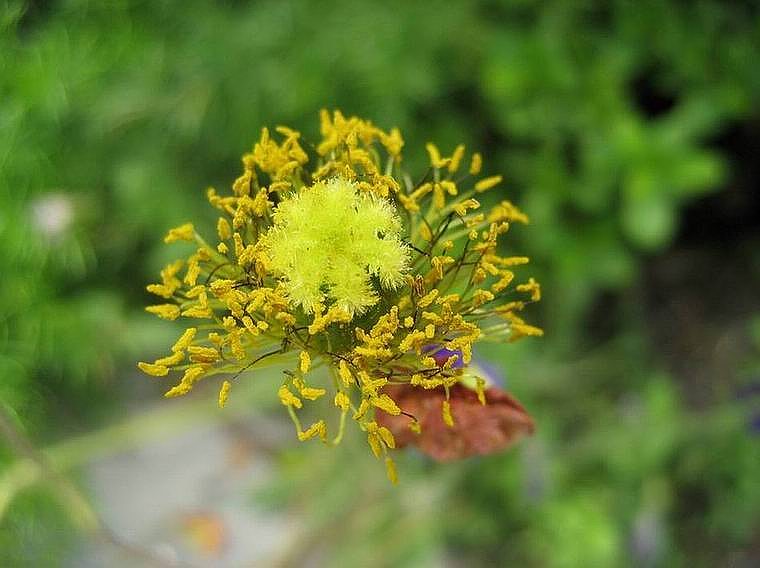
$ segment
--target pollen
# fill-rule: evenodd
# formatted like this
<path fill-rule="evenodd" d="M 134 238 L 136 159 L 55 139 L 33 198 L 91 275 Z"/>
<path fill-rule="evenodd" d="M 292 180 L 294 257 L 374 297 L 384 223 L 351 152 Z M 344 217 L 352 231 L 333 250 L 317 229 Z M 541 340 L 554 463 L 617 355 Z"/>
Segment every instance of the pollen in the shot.
<path fill-rule="evenodd" d="M 187 241 L 192 241 L 194 237 L 194 227 L 192 223 L 187 223 L 170 230 L 164 238 L 164 242 L 168 244 L 173 242 L 182 240 Z"/>
<path fill-rule="evenodd" d="M 142 371 L 149 375 L 160 377 L 161 376 L 166 376 L 168 373 L 168 367 L 158 364 L 152 364 L 143 362 L 139 362 L 138 366 Z"/>
<path fill-rule="evenodd" d="M 454 422 L 453 417 L 451 413 L 451 407 L 449 401 L 444 401 L 442 407 L 442 417 L 445 424 L 450 427 L 454 427 Z"/>
<path fill-rule="evenodd" d="M 224 408 L 227 402 L 229 396 L 229 392 L 231 388 L 231 382 L 226 380 L 223 383 L 219 393 L 218 400 L 218 404 L 219 408 Z"/>
<path fill-rule="evenodd" d="M 145 308 L 147 312 L 152 313 L 163 319 L 172 320 L 176 320 L 180 315 L 180 310 L 179 306 L 172 304 L 163 304 L 159 305 L 149 306 Z"/>
<path fill-rule="evenodd" d="M 388 478 L 391 483 L 395 485 L 398 483 L 398 476 L 396 466 L 394 460 L 390 456 L 386 456 L 385 460 L 387 473 Z"/>
<path fill-rule="evenodd" d="M 301 372 L 305 374 L 309 371 L 311 363 L 311 359 L 308 351 L 302 351 L 299 355 L 299 359 L 300 363 L 299 366 Z"/>
<path fill-rule="evenodd" d="M 305 441 L 317 436 L 318 436 L 324 441 L 326 437 L 327 431 L 326 425 L 323 420 L 319 420 L 319 421 L 313 424 L 306 430 L 298 433 L 298 437 L 300 441 Z"/>

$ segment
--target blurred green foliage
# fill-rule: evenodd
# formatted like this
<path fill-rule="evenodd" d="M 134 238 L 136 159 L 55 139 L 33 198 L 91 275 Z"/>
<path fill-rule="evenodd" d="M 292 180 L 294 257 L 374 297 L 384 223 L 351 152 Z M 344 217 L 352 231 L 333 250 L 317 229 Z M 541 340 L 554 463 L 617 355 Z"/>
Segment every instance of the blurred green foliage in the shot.
<path fill-rule="evenodd" d="M 733 125 L 757 121 L 760 86 L 758 9 L 750 3 L 643 1 L 358 2 L 146 2 L 69 0 L 49 3 L 5 1 L 0 6 L 0 259 L 0 398 L 40 440 L 54 440 L 71 429 L 102 422 L 137 354 L 159 349 L 171 331 L 143 315 L 144 286 L 170 254 L 159 242 L 165 229 L 190 218 L 212 226 L 202 191 L 206 185 L 227 186 L 238 171 L 237 157 L 251 145 L 262 125 L 286 123 L 315 136 L 318 108 L 336 108 L 403 130 L 410 169 L 422 164 L 424 142 L 435 139 L 445 152 L 461 141 L 485 153 L 487 173 L 505 173 L 506 194 L 530 214 L 532 225 L 515 233 L 514 248 L 531 255 L 547 293 L 539 315 L 548 331 L 545 341 L 482 352 L 507 370 L 509 385 L 535 414 L 540 432 L 517 452 L 452 466 L 430 466 L 411 454 L 400 467 L 409 484 L 397 497 L 381 485 L 345 490 L 344 471 L 375 471 L 349 454 L 331 456 L 315 474 L 312 449 L 283 457 L 281 483 L 268 497 L 277 507 L 297 499 L 315 516 L 339 513 L 374 490 L 372 520 L 345 527 L 329 553 L 338 565 L 434 565 L 447 554 L 476 565 L 521 563 L 539 566 L 617 565 L 719 564 L 747 556 L 758 530 L 760 455 L 730 394 L 696 410 L 686 402 L 689 383 L 666 372 L 647 322 L 643 273 L 649 256 L 669 250 L 686 204 L 729 185 L 735 174 L 720 141 Z M 14 526 L 45 517 L 22 499 L 11 512 Z M 406 507 L 404 496 L 423 501 L 415 514 Z M 614 309 L 593 310 L 602 299 L 612 297 Z M 321 490 L 311 495 L 305 488 L 316 480 Z"/>

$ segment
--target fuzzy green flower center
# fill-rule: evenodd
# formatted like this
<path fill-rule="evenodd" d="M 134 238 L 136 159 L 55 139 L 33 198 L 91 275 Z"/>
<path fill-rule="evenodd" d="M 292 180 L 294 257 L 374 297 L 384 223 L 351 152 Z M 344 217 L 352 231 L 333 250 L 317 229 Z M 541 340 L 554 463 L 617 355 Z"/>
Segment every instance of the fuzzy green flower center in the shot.
<path fill-rule="evenodd" d="M 404 282 L 403 274 L 408 269 L 409 249 L 400 239 L 402 226 L 393 206 L 389 201 L 369 193 L 360 193 L 354 183 L 338 178 L 324 182 L 318 182 L 282 201 L 273 214 L 274 225 L 261 240 L 271 261 L 271 269 L 282 279 L 292 302 L 300 306 L 308 313 L 320 312 L 322 308 L 335 305 L 353 314 L 361 313 L 378 302 L 378 292 L 396 288 Z"/>

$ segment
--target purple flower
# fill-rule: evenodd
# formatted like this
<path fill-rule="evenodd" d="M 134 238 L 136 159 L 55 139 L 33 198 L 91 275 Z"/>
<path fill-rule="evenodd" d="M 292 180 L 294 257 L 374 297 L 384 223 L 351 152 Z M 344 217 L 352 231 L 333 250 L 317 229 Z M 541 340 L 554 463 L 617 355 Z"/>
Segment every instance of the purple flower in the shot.
<path fill-rule="evenodd" d="M 463 355 L 460 349 L 451 350 L 437 344 L 434 344 L 423 347 L 423 352 L 429 354 L 436 362 L 437 366 L 442 367 L 450 357 L 457 356 L 457 360 L 453 363 L 452 368 L 455 369 L 460 369 L 464 368 Z"/>

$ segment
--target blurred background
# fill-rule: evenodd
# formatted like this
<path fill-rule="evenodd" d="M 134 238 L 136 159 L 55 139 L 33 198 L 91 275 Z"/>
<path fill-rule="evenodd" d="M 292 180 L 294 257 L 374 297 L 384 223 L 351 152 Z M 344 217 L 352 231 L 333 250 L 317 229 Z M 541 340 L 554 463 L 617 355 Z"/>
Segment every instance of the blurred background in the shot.
<path fill-rule="evenodd" d="M 4 566 L 577 566 L 757 566 L 760 562 L 760 10 L 756 2 L 650 0 L 628 1 L 315 2 L 3 1 L 0 7 L 0 564 Z M 460 141 L 484 153 L 487 174 L 503 173 L 507 181 L 493 198 L 511 198 L 527 212 L 533 223 L 510 233 L 509 252 L 532 256 L 532 271 L 544 285 L 545 299 L 531 314 L 547 337 L 482 350 L 476 356 L 492 365 L 537 420 L 537 433 L 507 453 L 448 465 L 434 465 L 412 450 L 399 456 L 400 485 L 393 489 L 357 434 L 336 449 L 298 443 L 265 372 L 251 377 L 221 413 L 213 386 L 183 399 L 162 400 L 163 384 L 134 370 L 136 361 L 163 353 L 178 329 L 143 312 L 146 284 L 178 253 L 160 242 L 165 230 L 188 219 L 211 231 L 215 218 L 203 199 L 206 186 L 228 188 L 263 125 L 289 124 L 316 139 L 320 107 L 339 109 L 403 131 L 409 170 L 423 168 L 425 142 L 435 140 L 446 154 Z"/>

